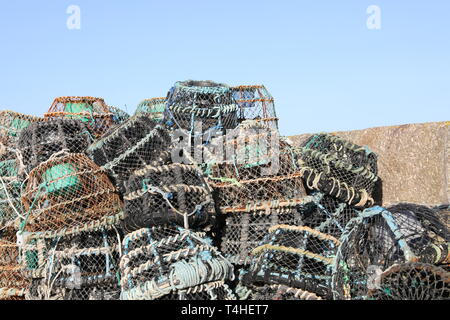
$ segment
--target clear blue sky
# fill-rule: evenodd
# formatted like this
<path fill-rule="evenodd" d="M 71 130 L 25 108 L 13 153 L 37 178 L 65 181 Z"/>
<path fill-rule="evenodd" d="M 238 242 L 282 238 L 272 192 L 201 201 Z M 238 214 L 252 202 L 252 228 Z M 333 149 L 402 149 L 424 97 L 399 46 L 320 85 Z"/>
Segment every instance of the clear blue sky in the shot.
<path fill-rule="evenodd" d="M 362 0 L 269 1 L 261 0 L 195 1 L 162 1 L 66 0 L 24 1 L 18 0 L 0 2 L 0 108 L 39 115 L 46 111 L 55 97 L 69 95 L 87 95 L 103 97 L 108 104 L 123 108 L 132 113 L 141 99 L 164 95 L 175 81 L 190 79 L 214 80 L 232 85 L 264 83 L 275 98 L 282 134 L 355 129 L 385 125 L 450 120 L 450 1 Z M 369 30 L 366 25 L 368 6 L 374 4 L 381 8 L 381 30 Z M 66 8 L 73 4 L 81 8 L 81 30 L 68 30 Z"/>

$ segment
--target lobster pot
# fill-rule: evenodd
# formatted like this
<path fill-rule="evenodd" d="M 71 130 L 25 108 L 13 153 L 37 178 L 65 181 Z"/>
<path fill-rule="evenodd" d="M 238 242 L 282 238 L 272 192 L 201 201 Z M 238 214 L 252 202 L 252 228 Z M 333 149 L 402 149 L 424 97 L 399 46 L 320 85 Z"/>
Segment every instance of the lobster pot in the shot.
<path fill-rule="evenodd" d="M 196 233 L 183 228 L 154 227 L 150 229 L 144 228 L 126 235 L 123 241 L 123 255 L 120 262 L 122 294 L 120 299 L 127 300 L 183 299 L 201 300 L 210 299 L 235 299 L 234 295 L 225 283 L 234 279 L 233 267 L 211 243 L 210 239 L 205 237 L 203 233 Z"/>
<path fill-rule="evenodd" d="M 166 103 L 166 98 L 162 97 L 160 98 L 153 98 L 144 100 L 139 103 L 135 112 L 135 115 L 143 113 L 147 115 L 150 118 L 157 122 L 162 122 L 164 118 L 164 115 Z"/>
<path fill-rule="evenodd" d="M 23 264 L 28 276 L 32 279 L 27 299 L 34 300 L 118 300 L 120 293 L 120 289 L 118 281 L 121 239 L 122 236 L 117 229 L 109 227 L 102 227 L 95 229 L 87 229 L 78 233 L 66 234 L 56 237 L 45 237 L 38 233 L 32 233 L 27 236 L 26 244 L 23 248 Z"/>
<path fill-rule="evenodd" d="M 243 278 L 243 282 L 257 287 L 262 285 L 281 284 L 311 292 L 320 297 L 331 298 L 331 276 L 334 257 L 336 250 L 339 245 L 339 240 L 329 235 L 304 226 L 278 225 L 270 228 L 268 234 L 258 247 L 255 248 L 252 252 L 253 259 L 250 264 L 249 271 Z"/>
<path fill-rule="evenodd" d="M 12 226 L 18 217 L 18 214 L 22 214 L 23 210 L 20 197 L 21 195 L 21 186 L 23 177 L 24 167 L 21 163 L 18 153 L 13 151 L 6 147 L 6 151 L 0 156 L 0 229 L 5 226 Z"/>
<path fill-rule="evenodd" d="M 319 192 L 314 192 L 312 195 L 313 200 L 307 205 L 301 207 L 302 225 L 306 226 L 319 231 L 330 235 L 336 238 L 339 238 L 345 230 L 347 223 L 352 219 L 357 217 L 360 213 L 360 211 L 344 202 L 340 202 L 335 198 Z"/>
<path fill-rule="evenodd" d="M 98 140 L 87 149 L 87 153 L 96 164 L 107 170 L 118 186 L 120 191 L 124 193 L 124 185 L 134 171 L 142 168 L 147 165 L 155 165 L 165 161 L 170 158 L 170 152 L 167 150 L 170 144 L 171 138 L 166 130 L 144 114 L 139 114 L 134 116 L 119 126 L 106 133 L 102 138 Z"/>
<path fill-rule="evenodd" d="M 221 233 L 221 250 L 226 257 L 233 263 L 239 265 L 246 265 L 250 263 L 250 254 L 253 249 L 258 246 L 267 234 L 270 227 L 281 224 L 289 224 L 296 225 L 301 224 L 302 218 L 301 211 L 299 210 L 300 204 L 292 203 L 279 206 L 250 208 L 246 211 L 228 213 L 225 218 L 225 225 Z"/>
<path fill-rule="evenodd" d="M 23 269 L 19 263 L 19 249 L 16 243 L 15 231 L 11 228 L 0 230 L 0 300 L 23 300 L 29 284 L 24 274 Z"/>
<path fill-rule="evenodd" d="M 319 190 L 324 193 L 335 197 L 341 201 L 357 207 L 371 206 L 374 202 L 373 197 L 374 186 L 378 179 L 377 172 L 377 155 L 365 147 L 358 146 L 339 137 L 324 133 L 315 135 L 306 141 L 300 150 L 297 150 L 299 159 L 298 163 L 308 188 L 312 190 Z"/>
<path fill-rule="evenodd" d="M 321 297 L 311 292 L 306 291 L 301 289 L 294 288 L 283 285 L 272 284 L 274 285 L 269 285 L 255 288 L 252 296 L 252 300 L 323 300 Z"/>
<path fill-rule="evenodd" d="M 83 122 L 95 139 L 99 137 L 115 124 L 115 116 L 117 116 L 111 108 L 105 104 L 104 100 L 100 98 L 90 97 L 59 97 L 54 100 L 47 113 L 43 116 L 48 119 L 61 119 L 59 118 L 74 119 Z"/>
<path fill-rule="evenodd" d="M 0 143 L 6 146 L 14 147 L 19 137 L 21 132 L 31 124 L 37 122 L 44 120 L 42 118 L 6 110 L 7 111 L 0 111 Z"/>
<path fill-rule="evenodd" d="M 215 209 L 210 188 L 203 177 L 202 173 L 196 165 L 186 165 L 176 163 L 159 166 L 147 166 L 140 170 L 135 171 L 127 183 L 124 199 L 124 212 L 125 216 L 124 223 L 126 229 L 132 231 L 146 227 L 161 225 L 175 224 L 187 228 L 193 228 L 208 227 L 215 219 Z"/>
<path fill-rule="evenodd" d="M 446 204 L 447 205 L 441 205 L 434 208 L 434 210 L 436 210 L 440 219 L 444 225 L 446 225 L 447 228 L 450 229 L 450 205 Z"/>
<path fill-rule="evenodd" d="M 26 219 L 22 222 L 21 229 L 30 232 L 47 232 L 51 233 L 79 228 L 89 225 L 97 225 L 115 219 L 121 212 L 122 203 L 115 188 L 104 171 L 83 154 L 68 154 L 63 156 L 50 159 L 41 164 L 30 172 L 25 191 L 22 196 L 22 202 L 27 213 Z"/>
<path fill-rule="evenodd" d="M 112 114 L 112 120 L 115 125 L 117 125 L 121 124 L 130 118 L 130 115 L 126 112 L 122 110 L 119 108 L 112 106 L 108 106 L 110 114 L 111 112 Z"/>
<path fill-rule="evenodd" d="M 450 272 L 442 268 L 430 264 L 418 263 L 405 263 L 390 267 L 377 278 L 377 282 L 373 289 L 369 290 L 369 299 L 380 300 L 450 300 Z"/>
<path fill-rule="evenodd" d="M 393 265 L 409 262 L 420 262 L 441 265 L 449 264 L 450 258 L 448 251 L 448 245 L 450 237 L 450 233 L 446 226 L 440 222 L 435 211 L 423 206 L 408 204 L 400 204 L 387 208 L 375 207 L 365 210 L 360 217 L 355 218 L 350 221 L 340 239 L 342 243 L 336 254 L 332 285 L 334 299 L 367 299 L 367 292 L 375 286 L 374 278 Z"/>
<path fill-rule="evenodd" d="M 278 129 L 278 120 L 275 108 L 274 99 L 268 91 L 263 85 L 242 85 L 242 86 L 231 87 L 232 95 L 239 107 L 238 116 L 239 122 L 250 120 L 261 122 L 273 129 Z"/>
<path fill-rule="evenodd" d="M 225 159 L 211 157 L 205 172 L 211 185 L 216 192 L 218 205 L 223 213 L 236 211 L 251 206 L 258 206 L 266 202 L 290 203 L 294 200 L 301 200 L 306 194 L 300 172 L 296 168 L 295 160 L 287 142 L 280 140 L 277 132 L 254 122 L 248 122 L 241 125 L 234 134 L 236 138 L 225 140 Z M 219 145 L 222 140 L 218 139 L 213 142 Z"/>
<path fill-rule="evenodd" d="M 223 130 L 232 129 L 238 125 L 238 120 L 237 115 L 239 108 L 232 96 L 232 90 L 226 85 L 217 83 L 210 81 L 190 81 L 178 82 L 170 89 L 167 98 L 164 116 L 164 121 L 170 126 L 190 132 L 195 132 L 195 134 L 210 132 L 223 132 Z M 196 126 L 196 122 L 201 124 L 201 132 Z"/>
<path fill-rule="evenodd" d="M 34 123 L 24 130 L 20 136 L 17 145 L 22 154 L 24 163 L 27 163 L 27 170 L 29 171 L 41 163 L 48 159 L 54 154 L 62 150 L 66 150 L 71 153 L 83 153 L 90 143 L 92 143 L 92 138 L 84 123 L 80 121 L 68 119 L 56 119 L 47 121 Z"/>

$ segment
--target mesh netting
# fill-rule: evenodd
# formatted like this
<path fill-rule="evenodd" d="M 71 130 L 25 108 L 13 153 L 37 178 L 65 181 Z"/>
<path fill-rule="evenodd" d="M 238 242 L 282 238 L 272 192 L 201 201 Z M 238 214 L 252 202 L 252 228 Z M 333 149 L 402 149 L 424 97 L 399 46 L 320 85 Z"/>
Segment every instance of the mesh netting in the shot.
<path fill-rule="evenodd" d="M 395 264 L 418 261 L 426 263 L 439 264 L 448 264 L 450 260 L 448 250 L 448 243 L 450 239 L 450 232 L 437 216 L 435 211 L 423 206 L 408 204 L 400 204 L 386 209 L 379 207 L 375 207 L 365 210 L 360 217 L 351 220 L 340 240 L 342 243 L 336 255 L 333 278 L 333 294 L 336 299 L 366 299 L 368 290 L 374 286 L 374 279 L 386 269 Z"/>
<path fill-rule="evenodd" d="M 25 270 L 32 281 L 26 296 L 27 300 L 51 299 L 55 300 L 117 300 L 120 295 L 120 288 L 119 283 L 120 275 L 118 270 L 121 248 L 121 235 L 117 228 L 113 227 L 108 229 L 104 228 L 88 230 L 56 237 L 43 237 L 38 233 L 31 233 L 26 236 L 25 244 L 22 248 Z"/>
<path fill-rule="evenodd" d="M 154 227 L 150 229 L 144 228 L 127 235 L 123 241 L 124 253 L 120 262 L 122 294 L 120 298 L 124 300 L 161 299 L 193 299 L 202 300 L 215 298 L 220 299 L 235 299 L 234 295 L 225 284 L 228 280 L 234 280 L 233 267 L 229 261 L 225 259 L 217 249 L 210 244 L 210 240 L 200 233 L 196 233 L 182 228 L 168 227 Z"/>
<path fill-rule="evenodd" d="M 331 275 L 335 252 L 339 244 L 339 240 L 329 235 L 310 228 L 305 226 L 277 225 L 269 229 L 269 233 L 264 239 L 262 243 L 251 252 L 254 257 L 250 265 L 249 271 L 243 278 L 244 283 L 249 283 L 254 286 L 258 286 L 270 284 L 282 284 L 311 292 L 319 296 L 329 298 L 331 295 Z"/>
<path fill-rule="evenodd" d="M 266 286 L 260 287 L 254 289 L 254 293 L 252 295 L 252 300 L 322 300 L 322 298 L 313 293 L 300 289 L 293 288 L 283 285 L 270 285 Z"/>
<path fill-rule="evenodd" d="M 92 141 L 91 135 L 84 124 L 80 121 L 68 119 L 58 119 L 34 123 L 23 130 L 18 140 L 17 145 L 22 154 L 24 163 L 28 164 L 27 165 L 28 172 L 42 162 L 50 158 L 53 154 L 62 150 L 66 150 L 72 153 L 79 153 L 84 152 L 87 147 Z"/>
<path fill-rule="evenodd" d="M 106 105 L 103 99 L 92 97 L 59 97 L 54 100 L 47 113 L 43 114 L 45 118 L 55 119 L 62 118 L 75 119 L 83 122 L 95 138 L 99 137 L 115 124 L 119 123 L 127 117 L 123 111 Z"/>
<path fill-rule="evenodd" d="M 23 204 L 27 213 L 26 219 L 22 222 L 21 229 L 31 232 L 57 232 L 65 230 L 84 228 L 89 224 L 97 225 L 106 223 L 117 218 L 122 206 L 118 193 L 104 171 L 83 154 L 71 154 L 55 157 L 56 154 L 48 160 L 42 163 L 30 172 L 22 199 Z"/>
<path fill-rule="evenodd" d="M 373 289 L 369 291 L 369 298 L 379 300 L 450 300 L 450 273 L 442 268 L 430 264 L 418 263 L 404 263 L 406 264 L 394 265 L 380 275 L 379 281 L 377 289 Z"/>
<path fill-rule="evenodd" d="M 309 227 L 337 238 L 339 238 L 345 230 L 347 223 L 353 218 L 357 217 L 360 212 L 355 208 L 345 203 L 340 202 L 332 197 L 315 191 L 312 195 L 313 201 L 304 206 L 300 206 L 302 218 L 302 225 Z"/>
<path fill-rule="evenodd" d="M 210 81 L 198 81 L 188 80 L 190 81 L 179 82 L 175 83 L 174 87 L 168 93 L 164 118 L 166 123 L 177 128 L 193 132 L 196 121 L 200 121 L 202 125 L 202 132 L 213 131 L 220 131 L 235 128 L 238 123 L 237 114 L 239 107 L 233 98 L 231 89 L 226 85 L 217 83 Z"/>
<path fill-rule="evenodd" d="M 231 87 L 233 97 L 239 106 L 239 110 L 238 117 L 239 121 L 250 120 L 260 121 L 272 128 L 277 129 L 278 127 L 278 119 L 275 110 L 274 99 L 263 85 L 247 85 L 243 86 Z"/>
<path fill-rule="evenodd" d="M 248 264 L 250 261 L 250 253 L 265 237 L 270 227 L 280 224 L 288 224 L 297 225 L 301 223 L 302 217 L 299 208 L 300 204 L 288 205 L 268 207 L 262 207 L 258 210 L 251 210 L 247 212 L 238 212 L 228 213 L 225 218 L 225 224 L 220 232 L 221 243 L 220 247 L 225 256 L 232 262 L 236 264 Z"/>
<path fill-rule="evenodd" d="M 207 165 L 206 171 L 212 187 L 216 190 L 218 197 L 218 205 L 223 213 L 244 211 L 251 207 L 289 205 L 301 200 L 306 194 L 301 176 L 295 164 L 294 155 L 286 141 L 280 140 L 276 130 L 263 126 L 252 121 L 248 121 L 240 126 L 234 134 L 235 138 L 224 141 L 221 137 L 212 141 L 217 144 L 224 143 L 227 155 L 225 160 L 212 157 Z"/>
<path fill-rule="evenodd" d="M 7 111 L 0 111 L 0 143 L 4 145 L 14 147 L 16 142 L 19 137 L 21 132 L 31 124 L 37 122 L 44 120 L 42 118 L 5 110 Z"/>
<path fill-rule="evenodd" d="M 143 113 L 147 114 L 147 116 L 156 121 L 159 122 L 163 121 L 166 102 L 166 98 L 162 97 L 158 97 L 160 98 L 156 98 L 146 99 L 140 102 L 136 109 L 135 114 Z"/>
<path fill-rule="evenodd" d="M 203 174 L 196 165 L 187 165 L 174 163 L 160 166 L 148 166 L 134 172 L 126 186 L 126 194 L 124 195 L 125 205 L 124 211 L 125 215 L 125 228 L 130 231 L 158 225 L 175 224 L 188 228 L 194 228 L 205 227 L 214 220 L 215 209 L 210 188 L 203 177 Z"/>
<path fill-rule="evenodd" d="M 16 241 L 15 232 L 12 228 L 8 228 L 0 230 L 0 300 L 23 300 L 29 283 L 25 276 L 22 266 L 19 263 L 19 250 Z"/>
<path fill-rule="evenodd" d="M 114 128 L 109 131 L 101 138 L 88 147 L 87 152 L 96 164 L 107 170 L 116 183 L 120 191 L 124 193 L 124 184 L 129 178 L 134 171 L 148 165 L 156 165 L 170 158 L 170 153 L 167 149 L 171 143 L 171 139 L 168 131 L 144 114 L 139 114 L 132 117 L 121 125 Z"/>
<path fill-rule="evenodd" d="M 0 156 L 0 229 L 4 226 L 12 226 L 15 220 L 23 214 L 23 210 L 21 202 L 21 188 L 25 174 L 25 169 L 20 152 L 19 151 L 6 146 Z"/>
<path fill-rule="evenodd" d="M 374 204 L 373 195 L 375 184 L 378 179 L 377 172 L 377 156 L 366 147 L 361 147 L 347 141 L 339 137 L 328 134 L 317 134 L 308 139 L 300 149 L 296 150 L 299 156 L 298 163 L 308 188 L 314 190 L 319 190 L 336 198 L 343 202 L 359 207 L 370 206 Z"/>

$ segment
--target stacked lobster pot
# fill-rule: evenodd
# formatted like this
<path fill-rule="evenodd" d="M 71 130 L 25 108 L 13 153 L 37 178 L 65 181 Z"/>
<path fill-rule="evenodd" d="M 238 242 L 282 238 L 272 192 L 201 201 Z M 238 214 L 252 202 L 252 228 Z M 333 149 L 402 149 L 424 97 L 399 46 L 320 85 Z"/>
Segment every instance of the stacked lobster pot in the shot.
<path fill-rule="evenodd" d="M 217 204 L 225 221 L 221 235 L 221 251 L 235 263 L 241 265 L 249 264 L 250 252 L 263 239 L 269 227 L 279 224 L 287 224 L 298 225 L 302 219 L 297 207 L 311 201 L 306 196 L 300 174 L 296 169 L 293 155 L 290 151 L 287 143 L 279 139 L 278 132 L 259 122 L 247 121 L 239 126 L 232 138 L 228 137 L 224 143 L 226 155 L 225 159 L 217 157 L 210 159 L 206 171 L 210 182 L 217 195 Z"/>
<path fill-rule="evenodd" d="M 123 216 L 122 208 L 123 204 L 116 189 L 104 171 L 85 155 L 81 153 L 60 152 L 54 155 L 31 170 L 26 180 L 26 186 L 22 196 L 25 215 L 17 234 L 17 240 L 22 252 L 22 263 L 26 273 L 31 282 L 27 299 L 75 299 L 118 298 L 117 268 L 120 255 L 120 232 L 117 228 Z"/>
<path fill-rule="evenodd" d="M 332 282 L 333 294 L 335 299 L 449 299 L 450 256 L 449 251 L 450 231 L 440 220 L 436 211 L 423 206 L 410 204 L 399 204 L 385 209 L 377 206 L 367 209 L 358 217 L 351 220 L 340 240 L 341 244 L 336 255 Z"/>
<path fill-rule="evenodd" d="M 26 173 L 20 151 L 17 150 L 8 146 L 4 146 L 0 155 L 0 230 L 4 227 L 13 227 L 18 219 L 22 216 L 23 212 L 21 201 L 21 187 Z"/>
<path fill-rule="evenodd" d="M 238 118 L 240 122 L 251 120 L 263 123 L 264 125 L 274 129 L 278 129 L 278 120 L 275 109 L 274 99 L 264 85 L 242 85 L 231 88 L 234 99 L 239 106 Z"/>
<path fill-rule="evenodd" d="M 15 230 L 10 227 L 0 229 L 0 300 L 24 300 L 27 289 L 29 285 L 29 282 L 24 273 L 23 268 L 20 263 L 19 254 L 19 249 L 15 240 Z"/>
<path fill-rule="evenodd" d="M 211 240 L 206 237 L 203 233 L 195 232 L 179 227 L 160 227 L 144 228 L 126 235 L 123 244 L 123 256 L 120 263 L 122 292 L 121 299 L 126 300 L 153 300 L 157 299 L 172 300 L 235 300 L 235 296 L 228 286 L 228 282 L 234 280 L 233 265 L 211 244 Z"/>
<path fill-rule="evenodd" d="M 187 229 L 205 230 L 215 223 L 215 207 L 211 189 L 205 180 L 201 171 L 196 165 L 192 164 L 171 163 L 167 162 L 159 165 L 148 165 L 134 172 L 126 184 L 126 192 L 124 196 L 125 206 L 125 217 L 124 226 L 127 231 L 132 231 L 142 228 L 155 226 L 172 225 L 182 226 Z"/>
<path fill-rule="evenodd" d="M 162 122 L 164 118 L 164 114 L 166 102 L 166 100 L 163 96 L 158 98 L 153 98 L 144 100 L 139 103 L 136 109 L 135 114 L 136 115 L 140 113 L 145 113 L 150 118 L 156 121 L 157 122 Z"/>
<path fill-rule="evenodd" d="M 43 114 L 46 119 L 59 119 L 63 118 L 68 119 L 75 119 L 84 123 L 94 138 L 98 138 L 106 132 L 110 128 L 125 121 L 129 116 L 123 111 L 117 108 L 106 105 L 103 99 L 92 97 L 59 97 L 54 100 L 47 113 Z"/>
<path fill-rule="evenodd" d="M 260 293 L 266 289 L 264 286 L 271 284 L 288 286 L 292 290 L 301 290 L 300 296 L 306 299 L 331 298 L 331 278 L 335 252 L 340 243 L 335 237 L 305 226 L 277 225 L 270 228 L 269 232 L 259 246 L 253 249 L 252 253 L 253 257 L 249 270 L 243 273 L 242 278 L 244 284 L 255 287 L 256 292 Z"/>
<path fill-rule="evenodd" d="M 86 152 L 96 164 L 107 171 L 121 193 L 125 193 L 125 183 L 130 177 L 135 170 L 141 169 L 147 165 L 155 165 L 166 162 L 170 157 L 170 151 L 168 150 L 171 140 L 169 133 L 164 127 L 148 117 L 146 113 L 139 113 L 118 126 L 111 129 L 99 139 L 89 146 Z"/>
<path fill-rule="evenodd" d="M 298 152 L 299 157 L 298 161 L 306 186 L 311 190 L 317 190 L 333 197 L 340 201 L 359 208 L 367 207 L 374 204 L 373 194 L 378 177 L 377 174 L 377 156 L 366 147 L 362 147 L 354 144 L 339 137 L 324 133 L 315 135 L 306 141 L 302 147 Z"/>
<path fill-rule="evenodd" d="M 31 124 L 37 122 L 44 120 L 42 118 L 6 110 L 7 111 L 0 111 L 0 141 L 1 145 L 12 147 L 15 147 L 16 142 L 19 137 L 21 132 Z"/>
<path fill-rule="evenodd" d="M 77 153 L 84 152 L 88 145 L 92 143 L 92 137 L 84 123 L 81 121 L 70 119 L 52 119 L 34 123 L 23 130 L 17 142 L 17 147 L 20 151 L 28 172 L 54 155 L 63 151 L 71 153 Z"/>
<path fill-rule="evenodd" d="M 171 88 L 167 96 L 164 118 L 164 122 L 170 127 L 186 133 L 190 136 L 200 140 L 200 144 L 204 142 L 209 142 L 214 136 L 223 134 L 229 129 L 234 129 L 238 124 L 238 117 L 239 107 L 233 97 L 231 88 L 225 84 L 221 84 L 210 81 L 199 81 L 187 80 L 189 81 L 178 82 Z"/>

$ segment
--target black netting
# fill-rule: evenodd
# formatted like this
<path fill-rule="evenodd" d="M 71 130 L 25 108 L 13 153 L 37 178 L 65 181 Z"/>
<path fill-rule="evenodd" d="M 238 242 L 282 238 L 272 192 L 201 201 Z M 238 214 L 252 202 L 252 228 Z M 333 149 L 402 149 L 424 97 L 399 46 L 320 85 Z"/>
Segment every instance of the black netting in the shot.
<path fill-rule="evenodd" d="M 322 298 L 313 293 L 306 291 L 301 289 L 293 288 L 283 285 L 268 285 L 264 286 L 255 288 L 252 294 L 252 300 L 322 300 Z"/>
<path fill-rule="evenodd" d="M 331 292 L 330 288 L 333 263 L 336 250 L 339 245 L 339 241 L 335 238 L 329 235 L 304 226 L 277 225 L 269 229 L 269 233 L 264 239 L 261 244 L 252 251 L 253 258 L 250 265 L 249 271 L 243 278 L 243 282 L 255 286 L 262 286 L 270 284 L 281 284 L 311 292 L 319 296 L 327 298 L 331 298 Z"/>
<path fill-rule="evenodd" d="M 42 162 L 47 160 L 54 154 L 62 150 L 66 150 L 72 153 L 82 153 L 92 141 L 93 138 L 83 122 L 69 119 L 57 119 L 47 121 L 37 122 L 32 124 L 23 130 L 18 140 L 17 146 L 22 154 L 24 163 L 26 163 L 28 173 Z"/>
<path fill-rule="evenodd" d="M 124 184 L 129 178 L 132 172 L 147 165 L 154 165 L 169 160 L 170 154 L 168 150 L 171 140 L 167 131 L 161 126 L 144 114 L 139 114 L 132 117 L 122 124 L 110 130 L 98 140 L 88 147 L 87 152 L 94 162 L 109 172 L 114 179 L 121 192 L 124 192 Z"/>
<path fill-rule="evenodd" d="M 308 139 L 300 149 L 296 150 L 298 155 L 298 163 L 301 168 L 302 174 L 308 188 L 314 190 L 319 190 L 336 198 L 342 201 L 358 207 L 369 206 L 374 205 L 373 192 L 378 179 L 377 172 L 377 155 L 365 147 L 358 146 L 339 137 L 328 134 L 317 134 Z"/>
<path fill-rule="evenodd" d="M 382 300 L 450 300 L 450 272 L 434 265 L 421 263 L 404 263 L 406 264 L 394 265 L 380 275 L 378 280 L 377 287 L 369 291 L 369 299 Z"/>
<path fill-rule="evenodd" d="M 215 83 L 211 81 L 190 81 L 177 82 L 169 92 L 167 97 L 164 117 L 164 121 L 170 126 L 190 132 L 193 132 L 195 128 L 195 122 L 201 122 L 202 132 L 211 131 L 221 131 L 235 128 L 238 123 L 237 114 L 239 107 L 233 98 L 231 89 L 227 85 Z"/>
<path fill-rule="evenodd" d="M 375 207 L 365 210 L 361 216 L 350 221 L 345 232 L 340 239 L 342 243 L 336 255 L 335 266 L 335 271 L 333 275 L 333 294 L 336 299 L 366 299 L 368 290 L 373 287 L 373 280 L 376 276 L 393 265 L 413 261 L 418 261 L 437 264 L 448 263 L 448 245 L 450 232 L 439 220 L 435 211 L 423 206 L 408 204 L 401 204 L 387 208 Z"/>
<path fill-rule="evenodd" d="M 142 228 L 160 225 L 175 224 L 189 228 L 205 227 L 214 222 L 215 210 L 210 188 L 203 177 L 203 174 L 196 165 L 187 165 L 174 163 L 157 166 L 147 166 L 134 172 L 126 185 L 126 192 L 124 197 L 125 205 L 125 218 L 124 225 L 127 230 L 132 231 Z"/>
<path fill-rule="evenodd" d="M 21 132 L 31 124 L 35 122 L 43 121 L 43 118 L 33 116 L 19 113 L 12 111 L 4 110 L 6 111 L 0 111 L 0 143 L 6 146 L 15 147 L 16 142 L 19 137 Z"/>

